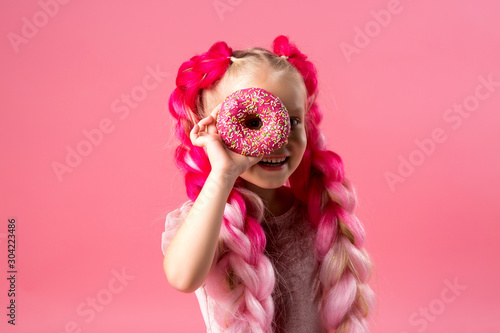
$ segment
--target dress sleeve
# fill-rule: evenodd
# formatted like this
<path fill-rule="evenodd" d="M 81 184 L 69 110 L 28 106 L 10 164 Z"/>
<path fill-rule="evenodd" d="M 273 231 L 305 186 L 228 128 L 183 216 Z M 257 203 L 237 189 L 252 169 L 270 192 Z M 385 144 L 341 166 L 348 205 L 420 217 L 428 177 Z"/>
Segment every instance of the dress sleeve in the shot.
<path fill-rule="evenodd" d="M 188 200 L 179 208 L 167 214 L 166 219 L 165 226 L 165 230 L 162 234 L 161 247 L 164 255 L 167 247 L 177 232 L 180 226 L 185 219 L 187 215 L 193 204 L 192 200 Z"/>

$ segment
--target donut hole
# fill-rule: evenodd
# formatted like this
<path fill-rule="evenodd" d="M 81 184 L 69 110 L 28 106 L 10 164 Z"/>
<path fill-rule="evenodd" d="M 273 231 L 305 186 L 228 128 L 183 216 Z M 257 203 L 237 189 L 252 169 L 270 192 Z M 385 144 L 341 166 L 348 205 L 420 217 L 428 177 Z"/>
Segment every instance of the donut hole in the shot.
<path fill-rule="evenodd" d="M 258 130 L 262 127 L 263 123 L 261 119 L 255 114 L 248 114 L 243 120 L 244 125 L 248 128 L 252 130 Z"/>

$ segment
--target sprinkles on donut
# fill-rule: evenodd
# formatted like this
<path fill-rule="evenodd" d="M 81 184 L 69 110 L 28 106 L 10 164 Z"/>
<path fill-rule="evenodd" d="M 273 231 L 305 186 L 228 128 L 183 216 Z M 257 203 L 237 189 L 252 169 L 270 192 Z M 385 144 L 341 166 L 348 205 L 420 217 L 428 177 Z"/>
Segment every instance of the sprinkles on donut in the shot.
<path fill-rule="evenodd" d="M 217 114 L 216 127 L 225 144 L 232 150 L 243 155 L 254 156 L 267 155 L 285 144 L 290 132 L 290 121 L 287 109 L 278 97 L 261 88 L 247 88 L 238 90 L 227 96 Z M 249 124 L 257 124 L 259 121 L 263 124 L 257 128 L 250 128 L 255 126 L 249 126 Z"/>

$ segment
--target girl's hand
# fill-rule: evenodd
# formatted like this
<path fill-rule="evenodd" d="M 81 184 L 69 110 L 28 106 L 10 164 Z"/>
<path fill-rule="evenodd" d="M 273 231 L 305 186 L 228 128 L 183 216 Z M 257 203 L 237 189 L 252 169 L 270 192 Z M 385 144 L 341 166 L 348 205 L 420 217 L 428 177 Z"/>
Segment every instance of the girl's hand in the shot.
<path fill-rule="evenodd" d="M 212 171 L 222 172 L 230 175 L 236 178 L 246 171 L 251 166 L 257 163 L 262 159 L 263 155 L 256 157 L 241 155 L 230 150 L 224 143 L 216 128 L 216 121 L 215 119 L 222 104 L 217 105 L 210 115 L 200 120 L 198 124 L 195 125 L 190 133 L 190 138 L 193 145 L 200 147 L 205 147 L 212 167 Z"/>

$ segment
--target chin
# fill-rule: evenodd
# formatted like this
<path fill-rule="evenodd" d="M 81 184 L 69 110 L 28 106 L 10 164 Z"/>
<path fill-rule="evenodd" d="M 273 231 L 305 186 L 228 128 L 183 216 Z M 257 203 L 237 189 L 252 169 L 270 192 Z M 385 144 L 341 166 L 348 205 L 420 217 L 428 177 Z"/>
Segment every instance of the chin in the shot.
<path fill-rule="evenodd" d="M 271 183 L 263 184 L 262 186 L 256 185 L 264 189 L 277 189 L 281 187 L 286 183 L 284 182 L 282 183 L 277 183 L 269 184 Z"/>
<path fill-rule="evenodd" d="M 275 181 L 263 181 L 260 179 L 257 181 L 253 179 L 244 178 L 240 176 L 245 182 L 250 187 L 254 186 L 259 188 L 262 189 L 277 189 L 283 186 L 286 182 L 286 180 L 282 182 L 274 180 Z"/>

